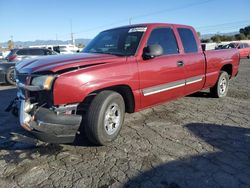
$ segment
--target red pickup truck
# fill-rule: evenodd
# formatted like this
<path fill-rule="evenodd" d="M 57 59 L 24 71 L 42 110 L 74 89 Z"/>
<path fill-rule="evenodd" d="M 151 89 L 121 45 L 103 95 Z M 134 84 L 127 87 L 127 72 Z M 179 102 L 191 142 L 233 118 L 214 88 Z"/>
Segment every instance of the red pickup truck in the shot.
<path fill-rule="evenodd" d="M 18 90 L 15 107 L 18 103 L 20 125 L 31 132 L 39 139 L 47 142 L 66 143 L 73 142 L 77 134 L 81 134 L 80 124 L 90 141 L 99 145 L 104 145 L 114 140 L 118 135 L 123 124 L 125 112 L 132 113 L 178 98 L 209 88 L 214 97 L 225 97 L 228 90 L 229 80 L 237 75 L 239 64 L 239 54 L 237 49 L 203 51 L 197 33 L 192 27 L 183 25 L 155 23 L 153 24 L 145 24 L 131 25 L 103 31 L 93 39 L 81 53 L 73 55 L 61 55 L 23 61 L 16 65 L 16 79 Z"/>

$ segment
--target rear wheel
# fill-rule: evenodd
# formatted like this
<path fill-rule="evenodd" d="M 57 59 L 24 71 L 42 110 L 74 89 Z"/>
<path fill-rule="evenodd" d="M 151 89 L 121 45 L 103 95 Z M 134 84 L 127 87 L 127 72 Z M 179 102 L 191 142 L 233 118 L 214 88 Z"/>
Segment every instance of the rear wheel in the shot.
<path fill-rule="evenodd" d="M 123 124 L 125 112 L 125 106 L 123 98 L 119 93 L 112 91 L 103 91 L 98 94 L 93 100 L 90 105 L 87 114 L 87 123 L 85 126 L 85 132 L 90 141 L 95 144 L 100 145 L 106 145 L 116 139 L 120 131 Z"/>
<path fill-rule="evenodd" d="M 229 84 L 229 76 L 227 72 L 223 71 L 221 71 L 220 74 L 219 78 L 215 86 L 210 89 L 211 94 L 215 97 L 218 98 L 225 97 L 227 95 Z"/>
<path fill-rule="evenodd" d="M 14 68 L 12 67 L 8 69 L 6 75 L 6 79 L 7 83 L 11 85 L 15 85 L 16 83 L 14 73 Z"/>

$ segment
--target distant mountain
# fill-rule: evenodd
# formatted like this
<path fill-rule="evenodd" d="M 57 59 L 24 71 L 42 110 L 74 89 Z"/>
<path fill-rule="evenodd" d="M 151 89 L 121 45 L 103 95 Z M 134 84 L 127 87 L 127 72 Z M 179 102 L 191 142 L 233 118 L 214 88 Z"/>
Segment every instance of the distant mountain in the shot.
<path fill-rule="evenodd" d="M 71 40 L 64 41 L 60 40 L 36 40 L 34 41 L 14 41 L 16 47 L 25 47 L 39 45 L 58 45 L 67 44 L 71 44 Z M 81 44 L 87 45 L 90 41 L 92 39 L 75 39 L 75 41 L 76 45 Z M 1 42 L 1 46 L 6 47 L 7 47 L 7 42 Z"/>
<path fill-rule="evenodd" d="M 63 40 L 36 40 L 34 41 L 14 41 L 16 47 L 24 47 L 40 45 L 55 45 L 70 44 L 71 42 L 71 40 L 61 41 Z M 229 32 L 227 33 L 221 33 L 207 34 L 201 35 L 201 39 L 208 39 L 217 34 L 222 35 L 230 36 L 240 33 L 238 32 Z M 84 44 L 85 46 L 89 43 L 91 39 L 75 39 L 75 41 L 76 45 L 80 44 Z M 0 42 L 1 46 L 3 47 L 7 47 L 7 42 Z"/>
<path fill-rule="evenodd" d="M 226 33 L 221 33 L 207 34 L 201 35 L 201 39 L 208 39 L 217 34 L 220 35 L 232 36 L 236 34 L 239 34 L 239 32 L 230 32 Z"/>

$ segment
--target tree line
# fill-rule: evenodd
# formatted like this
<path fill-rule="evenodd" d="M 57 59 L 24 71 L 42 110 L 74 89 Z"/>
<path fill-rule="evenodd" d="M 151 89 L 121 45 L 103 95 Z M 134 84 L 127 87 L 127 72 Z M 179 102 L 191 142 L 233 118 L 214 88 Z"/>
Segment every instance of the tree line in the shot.
<path fill-rule="evenodd" d="M 246 40 L 250 39 L 250 25 L 245 27 L 239 30 L 239 34 L 237 34 L 230 36 L 217 34 L 213 36 L 209 39 L 201 39 L 201 42 L 205 43 L 208 42 L 214 42 L 218 43 L 223 41 L 227 41 L 242 40 Z"/>

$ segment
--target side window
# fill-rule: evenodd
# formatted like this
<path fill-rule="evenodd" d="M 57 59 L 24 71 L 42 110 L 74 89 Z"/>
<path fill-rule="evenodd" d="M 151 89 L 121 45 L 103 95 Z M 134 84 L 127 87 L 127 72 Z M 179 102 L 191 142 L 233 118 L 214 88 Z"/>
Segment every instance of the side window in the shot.
<path fill-rule="evenodd" d="M 28 55 L 28 51 L 26 49 L 22 49 L 20 50 L 19 50 L 15 53 L 18 55 Z"/>
<path fill-rule="evenodd" d="M 43 50 L 44 49 L 30 49 L 30 55 L 38 56 L 43 55 L 45 54 Z"/>
<path fill-rule="evenodd" d="M 176 40 L 175 36 L 171 28 L 157 28 L 152 31 L 148 40 L 147 45 L 160 44 L 163 49 L 164 55 L 173 54 L 178 54 L 179 52 L 179 51 Z"/>
<path fill-rule="evenodd" d="M 191 53 L 198 52 L 197 42 L 196 41 L 193 33 L 192 30 L 185 28 L 178 28 L 178 32 L 180 36 L 184 49 L 184 52 L 187 53 Z"/>
<path fill-rule="evenodd" d="M 244 48 L 244 44 L 240 44 L 239 49 L 240 49 Z"/>

